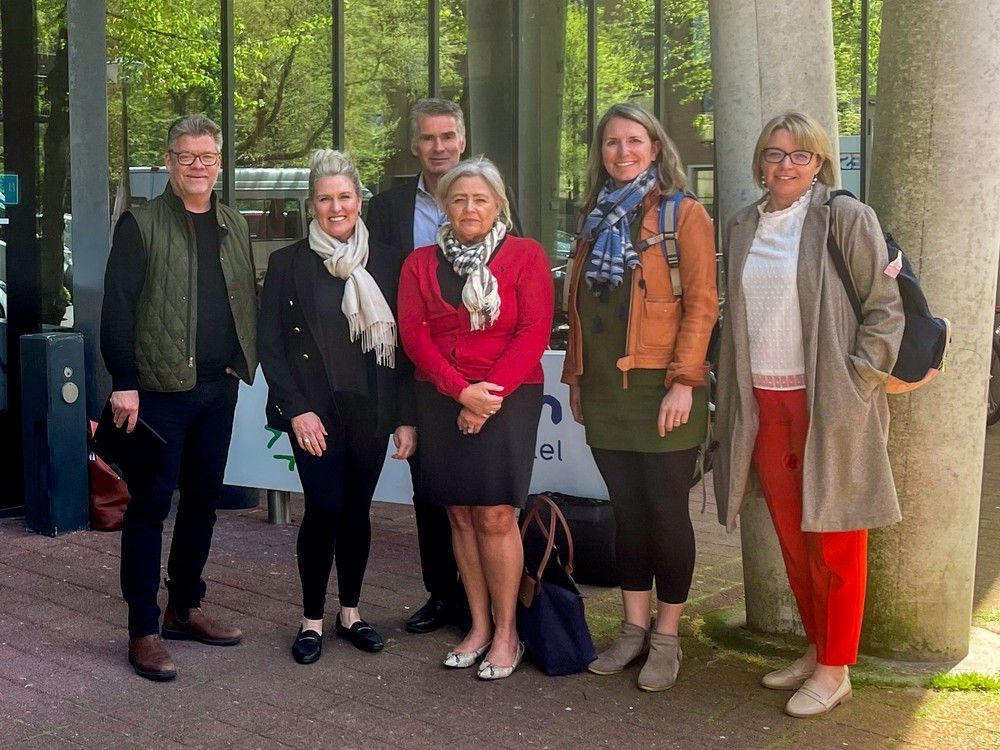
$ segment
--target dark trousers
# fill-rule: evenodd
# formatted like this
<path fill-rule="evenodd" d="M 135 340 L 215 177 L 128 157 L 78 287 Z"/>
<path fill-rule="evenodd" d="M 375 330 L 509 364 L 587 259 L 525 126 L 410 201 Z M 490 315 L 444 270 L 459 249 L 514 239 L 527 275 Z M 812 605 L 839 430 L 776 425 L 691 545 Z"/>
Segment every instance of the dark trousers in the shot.
<path fill-rule="evenodd" d="M 294 435 L 290 435 L 297 468 L 303 489 L 305 508 L 297 540 L 297 560 L 303 595 L 303 617 L 310 619 L 323 619 L 330 572 L 336 561 L 339 600 L 342 607 L 358 607 L 363 578 L 369 557 L 371 536 L 370 507 L 385 457 L 388 435 L 378 435 L 374 403 L 365 397 L 336 393 L 337 408 L 328 410 L 332 417 L 319 416 L 328 432 L 326 451 L 319 457 L 308 454 L 299 447 Z"/>
<path fill-rule="evenodd" d="M 591 448 L 594 459 L 608 488 L 616 523 L 616 561 L 622 589 L 628 591 L 646 591 L 651 589 L 655 578 L 657 600 L 668 603 L 682 603 L 687 600 L 695 563 L 695 537 L 690 517 L 688 501 L 690 485 L 699 449 L 695 448 L 663 453 L 644 453 Z"/>
<path fill-rule="evenodd" d="M 139 392 L 139 414 L 166 442 L 159 456 L 150 465 L 126 467 L 126 473 L 131 499 L 125 514 L 121 540 L 121 589 L 128 608 L 128 626 L 130 638 L 158 633 L 160 610 L 156 601 L 159 589 L 163 522 L 169 513 L 174 489 L 180 486 L 180 496 L 167 566 L 167 584 L 171 601 L 181 610 L 198 607 L 207 589 L 201 575 L 209 553 L 216 516 L 215 507 L 222 485 L 231 436 L 238 386 L 235 377 L 199 383 L 190 391 L 178 393 Z"/>
<path fill-rule="evenodd" d="M 448 600 L 465 595 L 458 578 L 458 572 L 452 545 L 451 527 L 445 506 L 428 503 L 424 498 L 420 481 L 420 452 L 419 448 L 409 460 L 411 479 L 413 486 L 413 502 L 416 521 L 419 552 L 423 582 L 426 589 L 432 597 Z"/>

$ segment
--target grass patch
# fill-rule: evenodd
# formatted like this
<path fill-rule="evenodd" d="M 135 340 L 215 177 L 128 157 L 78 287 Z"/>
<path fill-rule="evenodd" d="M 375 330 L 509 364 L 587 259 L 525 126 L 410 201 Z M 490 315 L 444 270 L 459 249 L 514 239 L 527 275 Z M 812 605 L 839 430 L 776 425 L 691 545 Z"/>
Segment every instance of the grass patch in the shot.
<path fill-rule="evenodd" d="M 1000 623 L 1000 608 L 996 609 L 985 609 L 974 613 L 973 619 L 977 622 L 982 623 Z"/>
<path fill-rule="evenodd" d="M 928 687 L 935 690 L 956 691 L 971 691 L 1000 693 L 1000 673 L 989 675 L 976 672 L 953 674 L 944 673 L 934 676 L 928 682 Z"/>

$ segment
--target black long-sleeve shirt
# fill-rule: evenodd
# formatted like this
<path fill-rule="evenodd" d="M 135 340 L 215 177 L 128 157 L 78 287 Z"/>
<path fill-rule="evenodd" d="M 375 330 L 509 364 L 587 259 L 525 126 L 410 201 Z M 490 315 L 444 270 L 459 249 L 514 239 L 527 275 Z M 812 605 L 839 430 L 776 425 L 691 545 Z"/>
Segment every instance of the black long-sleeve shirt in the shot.
<path fill-rule="evenodd" d="M 135 390 L 140 388 L 135 351 L 135 331 L 138 303 L 145 281 L 147 266 L 147 255 L 138 224 L 130 213 L 125 213 L 117 224 L 105 276 L 105 286 L 101 325 L 101 351 L 112 379 L 112 390 Z M 219 255 L 220 243 L 218 226 L 214 210 L 204 213 L 188 213 L 194 225 L 197 249 L 197 299 L 198 309 L 195 350 L 197 378 L 200 382 L 225 377 L 225 369 L 234 365 L 241 354 Z"/>

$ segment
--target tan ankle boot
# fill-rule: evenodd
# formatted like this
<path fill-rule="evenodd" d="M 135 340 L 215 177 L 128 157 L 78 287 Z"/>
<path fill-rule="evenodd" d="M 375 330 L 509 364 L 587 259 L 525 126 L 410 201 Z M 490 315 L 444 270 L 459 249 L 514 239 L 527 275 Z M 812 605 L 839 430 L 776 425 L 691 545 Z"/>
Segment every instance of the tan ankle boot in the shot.
<path fill-rule="evenodd" d="M 590 672 L 601 675 L 613 675 L 621 672 L 646 649 L 648 631 L 642 627 L 622 621 L 619 637 L 588 666 Z"/>
<path fill-rule="evenodd" d="M 650 635 L 649 654 L 645 664 L 639 673 L 638 682 L 638 688 L 648 692 L 655 692 L 665 690 L 673 686 L 676 681 L 682 659 L 682 655 L 678 636 L 662 634 L 654 632 Z"/>

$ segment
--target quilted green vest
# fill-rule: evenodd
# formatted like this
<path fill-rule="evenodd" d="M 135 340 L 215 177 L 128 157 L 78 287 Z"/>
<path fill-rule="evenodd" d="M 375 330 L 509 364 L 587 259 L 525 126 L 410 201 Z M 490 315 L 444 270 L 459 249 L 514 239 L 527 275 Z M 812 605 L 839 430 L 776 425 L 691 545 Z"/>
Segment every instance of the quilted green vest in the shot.
<path fill-rule="evenodd" d="M 147 257 L 145 280 L 138 304 L 135 337 L 135 349 L 140 388 L 160 392 L 178 392 L 192 389 L 196 382 L 195 339 L 197 327 L 197 253 L 194 226 L 182 202 L 168 184 L 163 194 L 144 205 L 130 210 L 139 227 Z M 257 367 L 256 340 L 256 318 L 257 308 L 255 274 L 247 224 L 239 212 L 221 203 L 212 195 L 212 205 L 219 224 L 221 265 L 229 295 L 230 305 L 244 361 L 235 367 L 241 379 L 251 384 Z"/>

